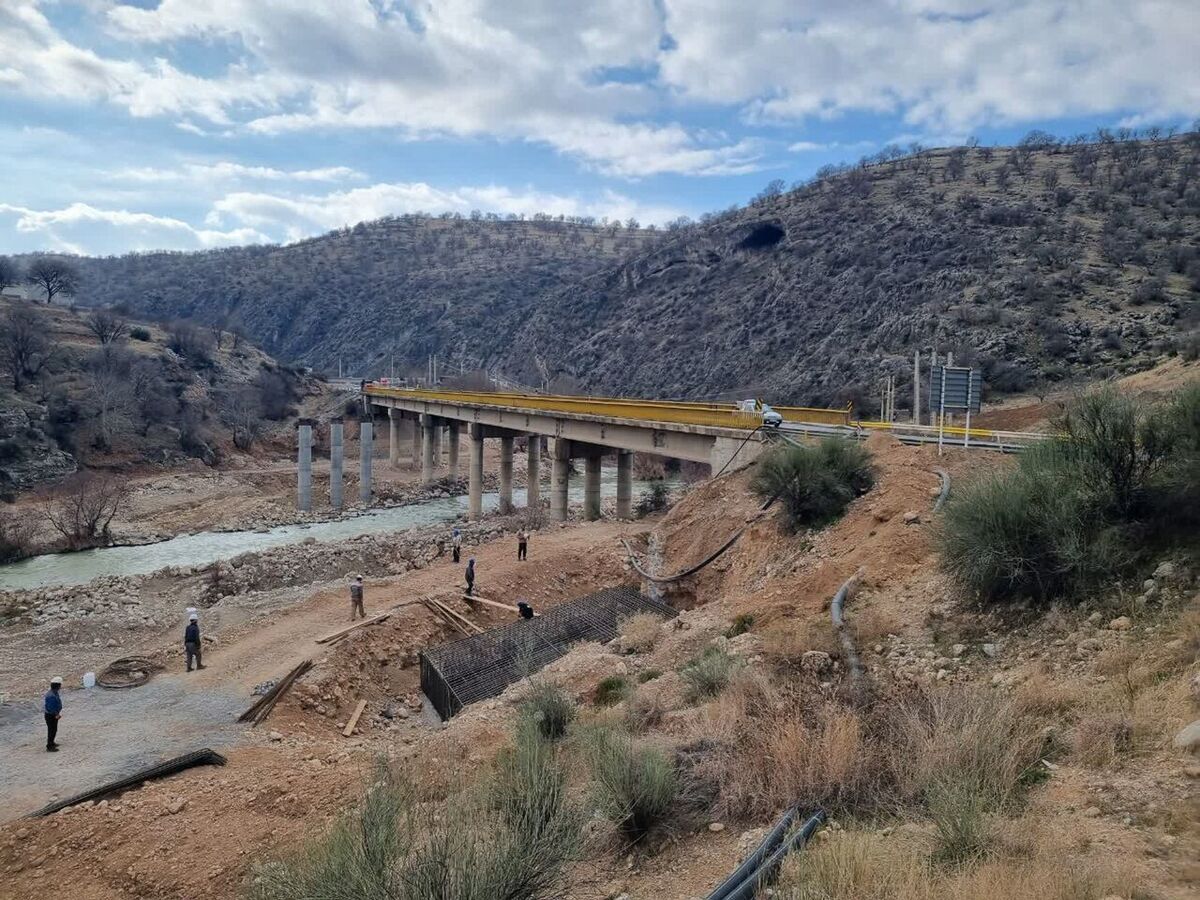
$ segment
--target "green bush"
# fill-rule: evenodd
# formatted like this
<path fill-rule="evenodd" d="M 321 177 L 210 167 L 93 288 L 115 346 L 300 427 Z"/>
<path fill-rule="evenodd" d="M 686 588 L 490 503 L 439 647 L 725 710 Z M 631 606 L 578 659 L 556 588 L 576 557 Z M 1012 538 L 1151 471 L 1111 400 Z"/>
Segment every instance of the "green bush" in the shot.
<path fill-rule="evenodd" d="M 680 790 L 679 777 L 671 760 L 658 748 L 636 745 L 628 733 L 613 729 L 595 728 L 586 735 L 584 750 L 592 780 L 593 799 L 602 814 L 615 825 L 624 837 L 632 842 L 638 841 L 655 828 L 667 822 L 677 806 Z"/>
<path fill-rule="evenodd" d="M 577 858 L 581 844 L 583 820 L 578 806 L 568 800 L 565 774 L 552 747 L 528 727 L 518 731 L 516 746 L 502 756 L 498 768 L 487 785 L 451 798 L 441 810 L 419 804 L 412 783 L 399 779 L 383 768 L 358 810 L 343 817 L 331 830 L 288 859 L 257 866 L 251 896 L 259 900 L 479 900 L 502 897 L 514 900 L 552 900 L 563 895 L 563 877 L 568 863 Z"/>
<path fill-rule="evenodd" d="M 660 482 L 650 484 L 650 488 L 641 495 L 636 505 L 635 512 L 636 516 L 640 518 L 665 510 L 669 504 L 669 491 L 668 486 Z"/>
<path fill-rule="evenodd" d="M 129 334 L 132 339 L 145 342 L 150 341 L 152 336 L 149 330 L 140 326 L 134 326 L 130 328 Z"/>
<path fill-rule="evenodd" d="M 594 703 L 599 706 L 612 706 L 624 700 L 630 694 L 630 687 L 626 679 L 622 676 L 608 676 L 601 680 L 598 684 L 594 694 Z"/>
<path fill-rule="evenodd" d="M 736 637 L 746 633 L 752 628 L 755 619 L 753 615 L 744 613 L 737 615 L 725 633 L 726 638 Z"/>
<path fill-rule="evenodd" d="M 711 646 L 685 666 L 680 673 L 684 688 L 684 695 L 687 702 L 696 703 L 716 696 L 724 690 L 738 665 L 738 660 L 720 647 Z"/>
<path fill-rule="evenodd" d="M 764 498 L 777 497 L 783 504 L 786 524 L 792 531 L 807 527 L 819 528 L 838 519 L 851 501 L 872 487 L 874 479 L 869 452 L 861 445 L 839 437 L 829 437 L 815 445 L 796 446 L 786 445 L 774 449 L 759 462 L 751 489 Z"/>
<path fill-rule="evenodd" d="M 533 682 L 529 692 L 520 704 L 519 715 L 533 724 L 543 738 L 553 741 L 564 735 L 575 715 L 576 710 L 574 702 L 560 687 L 540 679 Z"/>

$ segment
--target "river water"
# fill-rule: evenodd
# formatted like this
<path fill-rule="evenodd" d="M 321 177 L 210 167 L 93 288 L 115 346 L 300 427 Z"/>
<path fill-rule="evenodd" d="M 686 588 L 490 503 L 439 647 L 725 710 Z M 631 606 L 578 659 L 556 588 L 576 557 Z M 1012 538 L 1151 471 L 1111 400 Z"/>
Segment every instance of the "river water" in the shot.
<path fill-rule="evenodd" d="M 329 522 L 280 526 L 263 531 L 208 532 L 186 535 L 147 545 L 109 547 L 71 553 L 47 554 L 0 567 L 0 591 L 80 584 L 104 575 L 128 576 L 146 574 L 171 566 L 202 566 L 247 552 L 257 552 L 314 538 L 321 542 L 346 539 L 365 534 L 394 532 L 464 519 L 468 509 L 467 496 L 435 499 L 397 507 L 375 509 Z M 616 496 L 616 468 L 604 468 L 601 479 L 601 497 Z M 583 503 L 583 478 L 574 478 L 571 483 L 570 498 L 573 504 Z M 484 512 L 493 511 L 500 505 L 498 492 L 488 492 L 483 495 Z M 513 488 L 513 505 L 523 507 L 526 501 L 525 489 Z M 634 481 L 634 502 L 652 482 Z"/>

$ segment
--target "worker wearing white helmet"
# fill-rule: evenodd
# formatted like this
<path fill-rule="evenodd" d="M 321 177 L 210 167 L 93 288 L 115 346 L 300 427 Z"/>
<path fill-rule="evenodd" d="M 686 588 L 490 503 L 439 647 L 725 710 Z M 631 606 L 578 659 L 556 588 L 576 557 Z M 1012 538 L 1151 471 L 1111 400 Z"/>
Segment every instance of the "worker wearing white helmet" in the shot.
<path fill-rule="evenodd" d="M 192 612 L 189 616 L 189 622 L 185 630 L 184 640 L 186 659 L 186 670 L 190 673 L 193 669 L 193 659 L 195 660 L 196 668 L 201 670 L 206 668 L 202 663 L 201 640 L 197 614 Z"/>
<path fill-rule="evenodd" d="M 57 676 L 51 679 L 49 692 L 44 696 L 44 714 L 47 730 L 47 741 L 46 748 L 48 752 L 55 752 L 59 750 L 56 740 L 58 721 L 61 717 L 62 703 L 60 692 L 63 681 L 62 676 Z"/>

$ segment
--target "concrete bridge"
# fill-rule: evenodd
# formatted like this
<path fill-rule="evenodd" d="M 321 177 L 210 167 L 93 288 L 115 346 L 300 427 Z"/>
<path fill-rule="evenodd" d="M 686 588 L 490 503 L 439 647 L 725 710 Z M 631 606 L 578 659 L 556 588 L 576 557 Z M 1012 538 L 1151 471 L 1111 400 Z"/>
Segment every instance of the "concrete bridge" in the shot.
<path fill-rule="evenodd" d="M 632 453 L 638 451 L 709 464 L 714 473 L 725 469 L 736 455 L 740 464 L 751 461 L 761 449 L 760 416 L 728 404 L 571 397 L 530 394 L 404 389 L 369 383 L 363 389 L 364 402 L 371 412 L 360 425 L 360 500 L 370 503 L 373 425 L 377 413 L 388 417 L 388 459 L 393 467 L 411 453 L 412 465 L 420 467 L 423 484 L 431 484 L 439 474 L 443 455 L 448 477 L 459 478 L 464 434 L 468 444 L 469 515 L 474 520 L 482 515 L 484 441 L 494 439 L 500 443 L 500 509 L 512 509 L 514 451 L 518 438 L 526 441 L 527 497 L 530 508 L 540 505 L 539 473 L 543 451 L 549 448 L 552 468 L 550 507 L 552 520 L 563 521 L 567 516 L 571 461 L 584 460 L 584 510 L 586 519 L 599 518 L 601 461 L 604 456 L 616 456 L 618 517 L 632 516 Z M 312 420 L 299 422 L 298 498 L 301 509 L 311 509 Z M 339 418 L 330 423 L 331 502 L 335 509 L 342 506 L 343 425 Z M 834 425 L 848 423 L 848 410 L 796 409 L 788 414 Z"/>

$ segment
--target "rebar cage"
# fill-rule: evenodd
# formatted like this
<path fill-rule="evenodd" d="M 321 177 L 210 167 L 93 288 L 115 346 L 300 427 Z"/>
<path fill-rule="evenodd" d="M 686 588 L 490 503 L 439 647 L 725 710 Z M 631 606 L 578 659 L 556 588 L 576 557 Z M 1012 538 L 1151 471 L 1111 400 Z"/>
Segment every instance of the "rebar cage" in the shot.
<path fill-rule="evenodd" d="M 534 619 L 521 619 L 476 635 L 428 648 L 420 654 L 421 688 L 443 720 L 449 719 L 468 704 L 499 695 L 507 687 L 565 654 L 574 643 L 589 641 L 605 642 L 617 636 L 620 622 L 638 613 L 647 612 L 671 619 L 678 614 L 674 608 L 627 587 L 614 587 L 557 605 Z"/>

